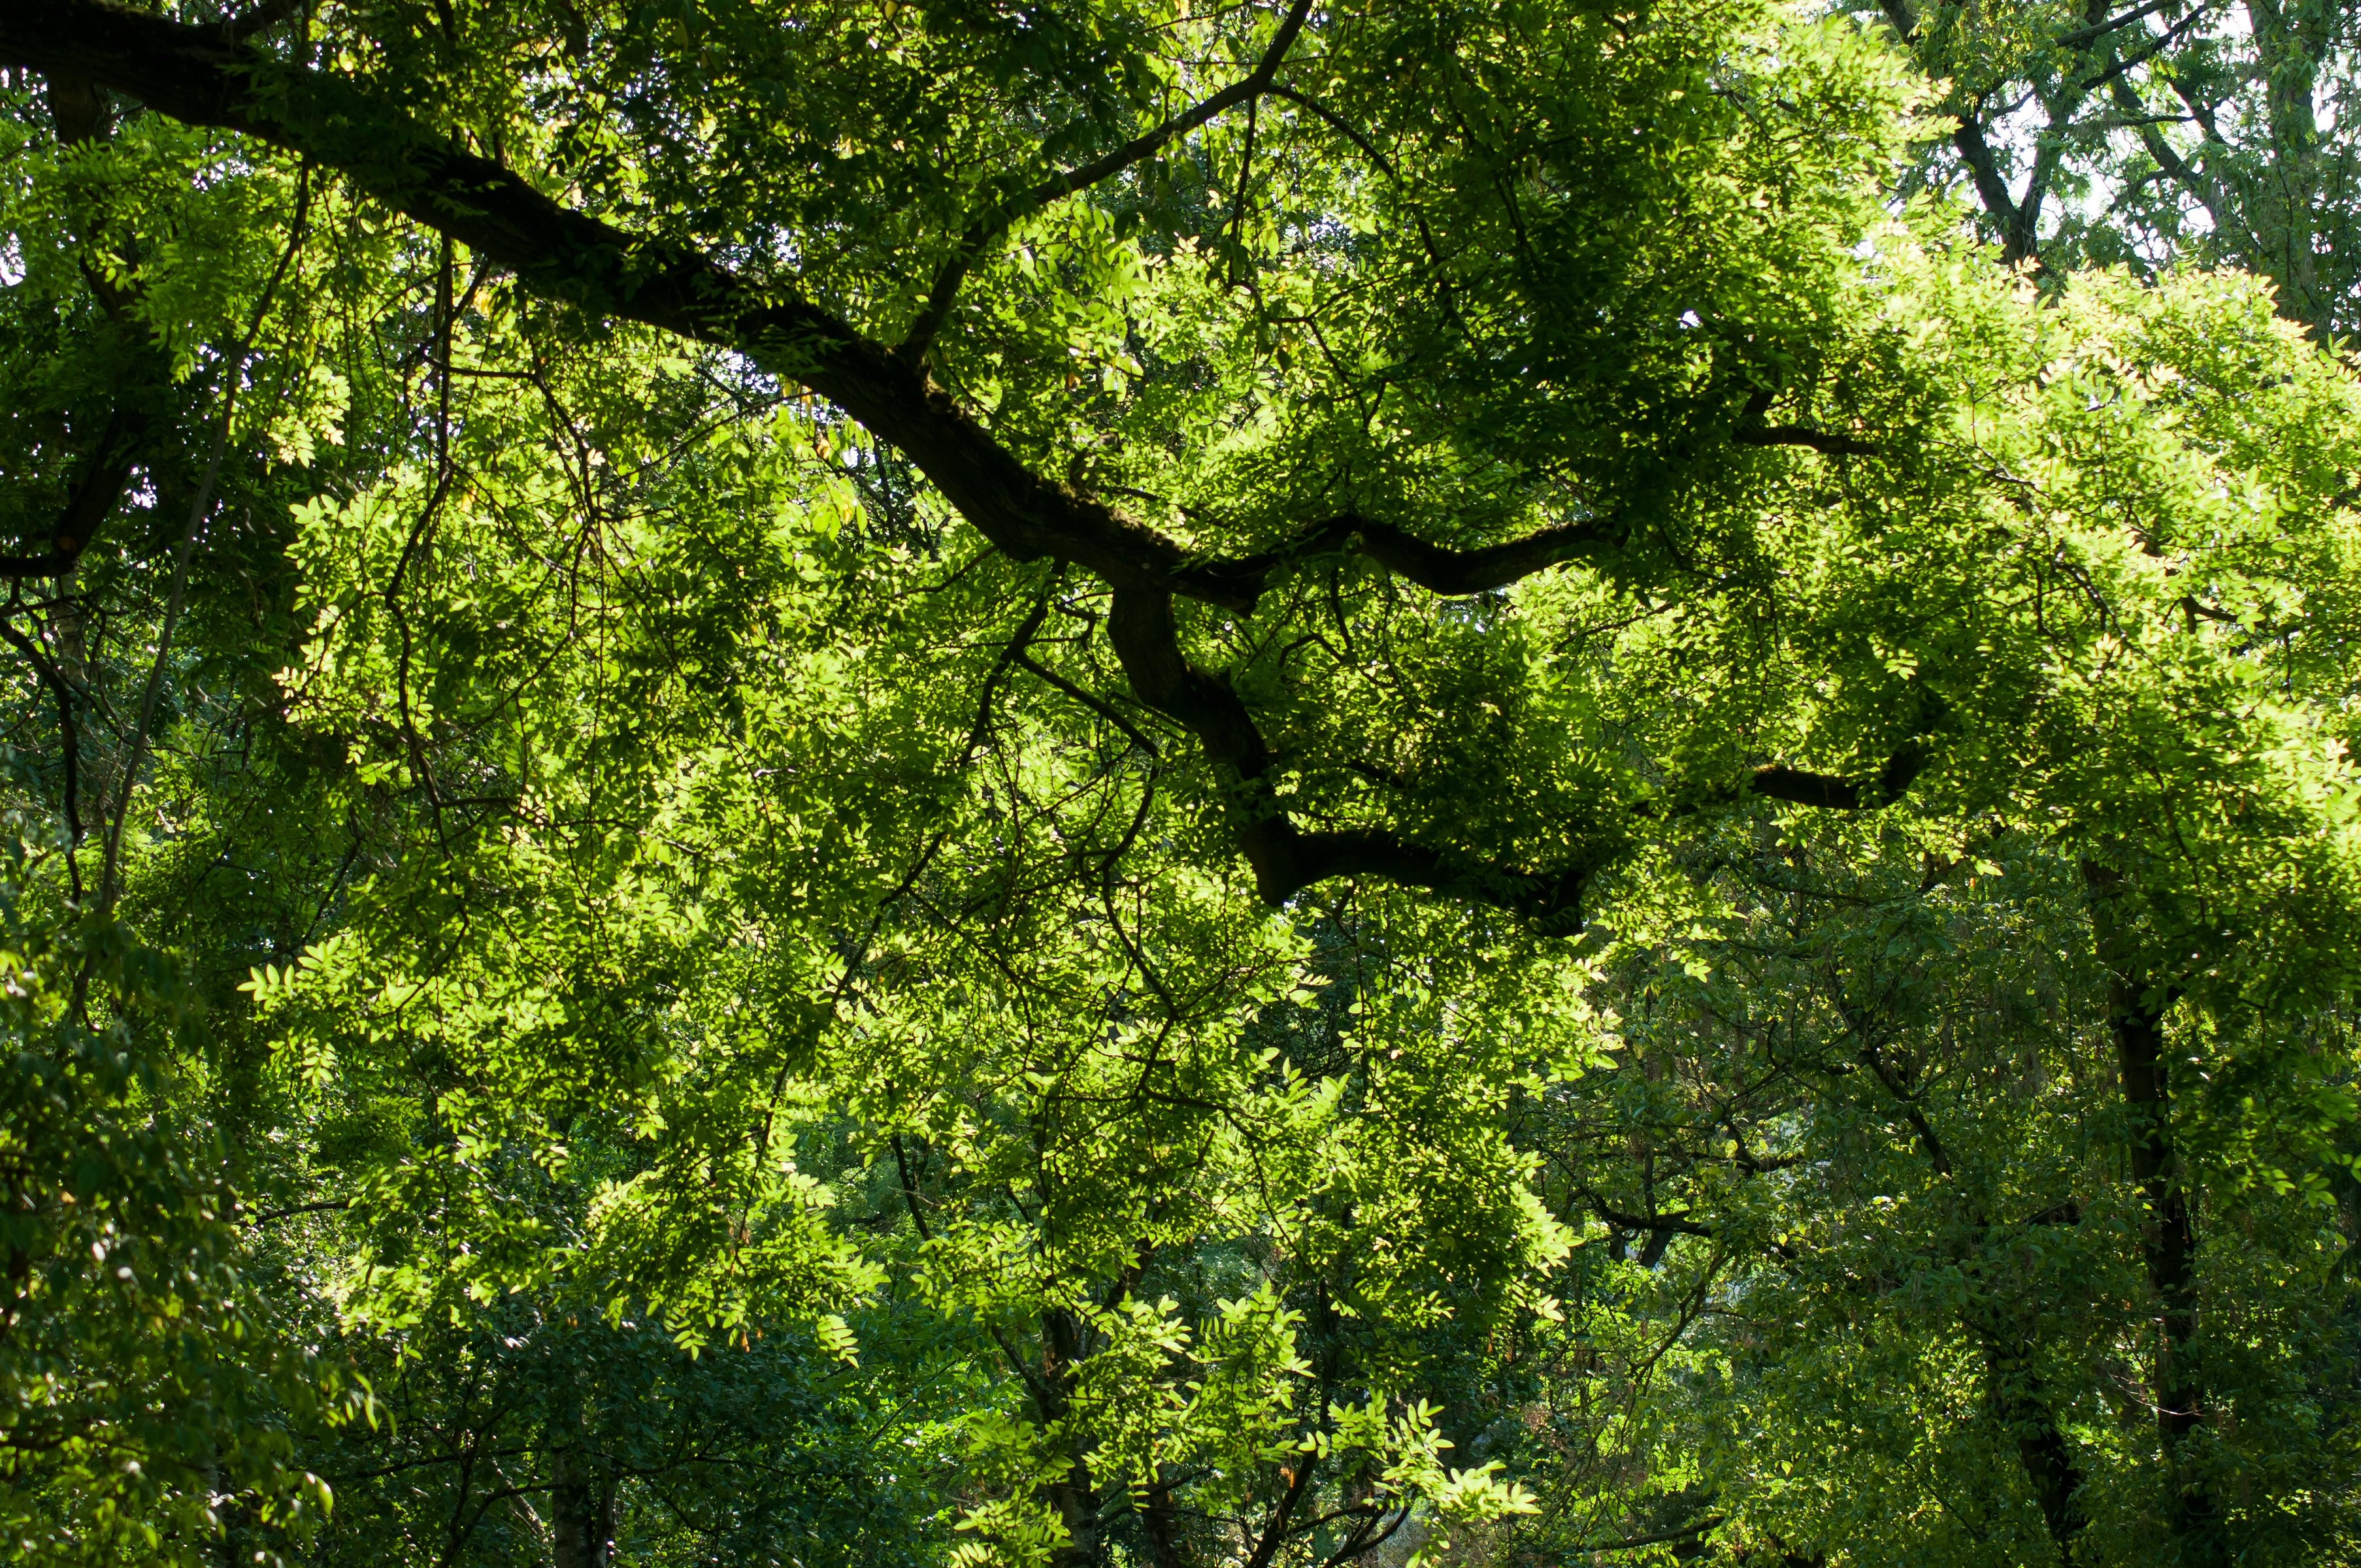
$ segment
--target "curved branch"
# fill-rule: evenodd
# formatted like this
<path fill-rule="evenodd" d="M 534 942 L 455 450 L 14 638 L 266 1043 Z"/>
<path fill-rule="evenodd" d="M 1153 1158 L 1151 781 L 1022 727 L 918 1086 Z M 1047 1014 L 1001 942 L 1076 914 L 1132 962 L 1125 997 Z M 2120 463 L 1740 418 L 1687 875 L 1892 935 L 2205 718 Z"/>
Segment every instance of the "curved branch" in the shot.
<path fill-rule="evenodd" d="M 1241 782 L 1228 805 L 1231 826 L 1264 899 L 1277 905 L 1322 880 L 1371 874 L 1397 883 L 1485 903 L 1558 928 L 1577 929 L 1581 922 L 1580 900 L 1596 857 L 1579 857 L 1562 868 L 1538 870 L 1502 866 L 1414 842 L 1386 828 L 1304 830 L 1280 808 L 1267 782 L 1275 760 L 1245 704 L 1227 681 L 1194 668 L 1181 650 L 1170 592 L 1115 591 L 1108 621 L 1109 640 L 1132 687 L 1143 702 L 1191 729 L 1213 762 L 1235 771 Z"/>
<path fill-rule="evenodd" d="M 1924 769 L 1928 757 L 1923 745 L 1914 740 L 1902 746 L 1889 758 L 1875 779 L 1865 785 L 1854 780 L 1774 765 L 1759 766 L 1747 779 L 1746 793 L 1762 797 L 1827 809 L 1849 810 L 1892 804 L 1905 794 Z"/>
<path fill-rule="evenodd" d="M 71 572 L 95 535 L 104 528 L 131 481 L 137 468 L 147 422 L 136 412 L 127 412 L 120 399 L 112 406 L 52 536 L 49 551 L 38 554 L 0 556 L 0 580 L 62 576 Z"/>
<path fill-rule="evenodd" d="M 1703 1534 L 1723 1523 L 1726 1515 L 1714 1515 L 1699 1522 L 1676 1530 L 1631 1537 L 1617 1541 L 1587 1544 L 1575 1549 L 1575 1553 L 1620 1552 L 1685 1540 Z"/>
<path fill-rule="evenodd" d="M 1405 1504 L 1392 1510 L 1392 1518 L 1373 1536 L 1367 1536 L 1365 1527 L 1356 1529 L 1336 1551 L 1325 1560 L 1320 1568 L 1339 1568 L 1345 1563 L 1364 1556 L 1389 1540 L 1410 1518 L 1413 1510 L 1411 1505 Z M 1381 1506 L 1375 1518 L 1383 1519 L 1387 1510 Z"/>
<path fill-rule="evenodd" d="M 1816 773 L 1774 764 L 1757 768 L 1748 778 L 1747 793 L 1766 798 L 1829 809 L 1856 809 L 1861 803 L 1860 787 L 1852 781 L 1839 776 Z"/>
<path fill-rule="evenodd" d="M 544 296 L 742 353 L 814 389 L 905 455 L 981 533 L 1015 560 L 1070 559 L 1116 587 L 1164 591 L 1249 613 L 1268 571 L 1293 559 L 1348 546 L 1438 593 L 1479 593 L 1618 541 L 1620 520 L 1590 519 L 1507 543 L 1465 552 L 1427 544 L 1396 527 L 1346 512 L 1285 547 L 1246 559 L 1202 563 L 1164 533 L 1030 470 L 919 369 L 785 285 L 742 278 L 689 246 L 631 233 L 557 203 L 508 168 L 468 153 L 354 82 L 222 41 L 217 29 L 186 27 L 100 0 L 14 0 L 0 15 L 0 61 L 98 82 L 183 122 L 236 130 L 339 170 L 374 198 L 463 244 Z M 1307 14 L 1300 3 L 1256 74 L 1231 91 L 1259 90 Z M 1052 184 L 1103 177 L 1093 164 Z M 1227 106 L 1220 94 L 1200 111 Z"/>
<path fill-rule="evenodd" d="M 1207 577 L 1258 597 L 1271 571 L 1313 556 L 1343 553 L 1360 554 L 1414 584 L 1445 596 L 1467 596 L 1496 590 L 1544 569 L 1584 558 L 1620 544 L 1628 530 L 1619 513 L 1546 529 L 1518 540 L 1466 551 L 1430 543 L 1396 526 L 1349 510 L 1317 524 L 1290 543 L 1256 555 L 1206 564 L 1197 569 Z"/>
<path fill-rule="evenodd" d="M 335 1199 L 309 1202 L 256 1213 L 245 1217 L 241 1223 L 249 1225 L 258 1225 L 291 1217 L 317 1212 L 342 1212 L 354 1207 L 353 1201 L 348 1199 Z"/>
<path fill-rule="evenodd" d="M 1311 96 L 1290 87 L 1271 85 L 1265 88 L 1266 94 L 1288 100 L 1305 109 L 1348 140 L 1383 173 L 1389 179 L 1399 180 L 1399 174 L 1391 160 L 1360 131 L 1339 115 Z"/>
<path fill-rule="evenodd" d="M 1188 551 L 1159 532 L 1031 471 L 924 374 L 788 285 L 743 277 L 686 244 L 630 232 L 560 204 L 503 165 L 474 155 L 349 79 L 274 60 L 253 47 L 223 42 L 219 29 L 184 26 L 101 0 L 14 0 L 0 11 L 0 63 L 88 79 L 184 123 L 235 130 L 337 170 L 375 200 L 460 243 L 544 296 L 750 356 L 767 369 L 811 387 L 905 455 L 970 522 L 1014 560 L 1071 559 L 1115 585 L 1161 586 L 1243 610 L 1252 602 L 1190 566 Z"/>
<path fill-rule="evenodd" d="M 1692 1211 L 1684 1211 L 1678 1214 L 1657 1214 L 1639 1215 L 1618 1210 L 1587 1186 L 1580 1190 L 1584 1201 L 1593 1212 L 1608 1223 L 1628 1231 L 1653 1233 L 1661 1232 L 1708 1238 L 1716 1234 L 1715 1229 L 1688 1218 Z"/>
<path fill-rule="evenodd" d="M 251 40 L 280 23 L 302 16 L 305 0 L 263 0 L 243 15 L 225 16 L 221 26 L 229 38 L 240 43 Z"/>
<path fill-rule="evenodd" d="M 1152 759 L 1160 755 L 1155 744 L 1134 725 L 1106 702 L 1019 651 L 1015 656 L 1015 663 L 1100 716 L 1124 734 L 1131 745 Z"/>
<path fill-rule="evenodd" d="M 60 743 L 62 809 L 70 836 L 67 861 L 77 904 L 81 895 L 79 862 L 73 852 L 79 850 L 85 836 L 80 814 L 80 737 L 74 719 L 74 693 L 70 683 L 42 651 L 38 641 L 16 626 L 8 611 L 0 611 L 0 639 L 24 656 L 43 685 L 51 692 Z"/>

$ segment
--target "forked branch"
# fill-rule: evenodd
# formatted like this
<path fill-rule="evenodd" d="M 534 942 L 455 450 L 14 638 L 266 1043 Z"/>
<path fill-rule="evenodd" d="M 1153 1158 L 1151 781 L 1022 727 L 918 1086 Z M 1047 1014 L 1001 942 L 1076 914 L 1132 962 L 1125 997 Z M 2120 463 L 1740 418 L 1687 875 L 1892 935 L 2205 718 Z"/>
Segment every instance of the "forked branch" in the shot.
<path fill-rule="evenodd" d="M 1226 682 L 1191 666 L 1172 617 L 1175 595 L 1248 615 L 1270 575 L 1307 557 L 1351 550 L 1438 594 L 1479 594 L 1620 543 L 1630 524 L 1619 515 L 1580 520 L 1512 542 L 1463 550 L 1431 544 L 1395 526 L 1348 511 L 1316 524 L 1285 546 L 1246 558 L 1208 561 L 1168 535 L 1029 468 L 909 357 L 864 334 L 784 282 L 748 279 L 681 242 L 632 234 L 556 203 L 504 165 L 474 155 L 357 81 L 271 58 L 210 27 L 188 27 L 103 0 L 12 0 L 0 9 L 0 63 L 90 81 L 188 124 L 233 129 L 341 171 L 367 194 L 475 251 L 478 263 L 510 270 L 528 291 L 742 354 L 820 394 L 906 457 L 960 514 L 1013 562 L 1070 561 L 1113 589 L 1112 640 L 1136 696 L 1189 729 L 1210 759 L 1238 779 L 1230 820 L 1264 896 L 1277 902 L 1328 877 L 1367 875 L 1495 905 L 1558 927 L 1576 921 L 1593 857 L 1548 867 L 1506 867 L 1408 840 L 1388 828 L 1303 830 L 1280 810 L 1270 788 L 1271 751 L 1243 701 Z M 1252 75 L 1107 156 L 1048 181 L 986 220 L 986 227 L 1102 181 L 1268 87 L 1309 16 L 1309 0 L 1296 0 Z M 1772 769 L 1755 777 L 1753 794 L 1835 807 L 1868 803 L 1861 787 Z M 1852 450 L 1834 436 L 1822 450 Z"/>

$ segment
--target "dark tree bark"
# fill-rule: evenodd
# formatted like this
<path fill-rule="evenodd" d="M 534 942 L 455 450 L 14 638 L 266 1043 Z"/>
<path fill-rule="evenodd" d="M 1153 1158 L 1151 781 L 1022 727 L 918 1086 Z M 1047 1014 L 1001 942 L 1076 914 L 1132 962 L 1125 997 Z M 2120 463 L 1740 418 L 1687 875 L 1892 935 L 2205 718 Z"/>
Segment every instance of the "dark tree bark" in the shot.
<path fill-rule="evenodd" d="M 2223 1563 L 2213 1501 L 2202 1479 L 2191 1474 L 2188 1437 L 2202 1419 L 2205 1395 L 2192 1344 L 2201 1326 L 2194 1227 L 2185 1171 L 2175 1142 L 2165 1018 L 2176 996 L 2145 971 L 2121 904 L 2128 893 L 2127 879 L 2111 868 L 2086 861 L 2082 868 L 2102 961 L 2109 971 L 2108 1018 L 2125 1112 L 2130 1171 L 2144 1207 L 2139 1243 L 2157 1322 L 2152 1377 L 2158 1434 L 2171 1491 L 2168 1517 L 2186 1565 Z"/>
<path fill-rule="evenodd" d="M 585 1449 L 578 1431 L 574 1441 L 553 1454 L 552 1516 L 555 1568 L 606 1568 L 610 1554 L 614 1520 L 615 1490 L 611 1479 L 599 1475 Z"/>
<path fill-rule="evenodd" d="M 1105 1500 L 1104 1490 L 1093 1477 L 1087 1453 L 1075 1453 L 1064 1475 L 1046 1490 L 1069 1535 L 1051 1558 L 1054 1568 L 1097 1568 L 1105 1559 L 1102 1512 Z M 1066 1415 L 1074 1369 L 1088 1356 L 1087 1327 L 1074 1312 L 1053 1309 L 1042 1314 L 1043 1365 L 1032 1387 L 1038 1416 L 1045 1428 Z"/>
<path fill-rule="evenodd" d="M 2013 1346 L 1993 1333 L 1983 1335 L 1987 1398 L 1993 1413 L 2015 1443 L 2023 1468 L 2061 1563 L 2071 1568 L 2075 1543 L 2088 1523 L 2078 1497 L 2084 1481 L 2071 1449 L 2054 1417 L 2048 1398 L 2022 1347 Z"/>
<path fill-rule="evenodd" d="M 1142 1530 L 1149 1543 L 1154 1568 L 1191 1568 L 1192 1559 L 1188 1551 L 1180 1519 L 1172 1497 L 1171 1476 L 1160 1475 L 1156 1485 L 1147 1488 L 1137 1508 Z"/>

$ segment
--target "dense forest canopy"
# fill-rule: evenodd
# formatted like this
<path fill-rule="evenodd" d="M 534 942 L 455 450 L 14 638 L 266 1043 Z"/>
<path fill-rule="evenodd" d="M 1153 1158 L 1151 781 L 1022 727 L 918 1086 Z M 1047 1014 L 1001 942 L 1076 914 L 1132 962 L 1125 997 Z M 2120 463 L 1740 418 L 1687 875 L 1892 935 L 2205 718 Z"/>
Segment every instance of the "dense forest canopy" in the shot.
<path fill-rule="evenodd" d="M 2361 385 L 2340 334 L 2361 324 L 2356 18 L 2332 0 L 1929 3 L 1000 0 L 9 0 L 0 10 L 0 1537 L 38 1563 L 1397 1568 L 1425 1564 L 2299 1564 L 2361 1555 Z"/>

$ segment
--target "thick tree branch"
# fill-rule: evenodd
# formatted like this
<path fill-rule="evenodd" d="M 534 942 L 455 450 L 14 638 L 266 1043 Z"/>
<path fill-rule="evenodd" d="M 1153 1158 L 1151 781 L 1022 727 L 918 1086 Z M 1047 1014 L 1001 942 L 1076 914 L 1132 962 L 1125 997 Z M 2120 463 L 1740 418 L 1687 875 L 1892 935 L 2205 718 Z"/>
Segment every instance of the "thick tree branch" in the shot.
<path fill-rule="evenodd" d="M 1758 767 L 1748 779 L 1747 793 L 1763 797 L 1828 809 L 1856 809 L 1861 805 L 1861 793 L 1855 782 L 1837 776 L 1816 773 L 1778 765 Z"/>
<path fill-rule="evenodd" d="M 1394 1536 L 1413 1513 L 1413 1507 L 1407 1504 L 1389 1511 L 1380 1505 L 1371 1520 L 1382 1519 L 1390 1511 L 1391 1517 L 1372 1535 L 1367 1533 L 1366 1526 L 1359 1527 L 1321 1564 L 1321 1568 L 1339 1568 L 1345 1563 L 1366 1556 Z"/>
<path fill-rule="evenodd" d="M 2074 84 L 2079 92 L 2086 93 L 2122 77 L 2170 46 L 2208 16 L 2211 7 L 2201 4 L 2160 35 L 2153 35 L 2140 47 L 2116 59 L 2096 75 L 2078 82 Z"/>
<path fill-rule="evenodd" d="M 0 60 L 98 82 L 187 123 L 233 128 L 340 170 L 369 194 L 512 272 L 534 292 L 746 354 L 820 392 L 906 456 L 984 536 L 1015 560 L 1070 559 L 1117 587 L 1164 591 L 1250 612 L 1268 571 L 1296 557 L 1339 548 L 1357 533 L 1362 553 L 1439 593 L 1477 593 L 1615 542 L 1621 525 L 1604 519 L 1547 531 L 1523 541 L 1463 552 L 1425 544 L 1396 528 L 1349 513 L 1319 525 L 1293 545 L 1246 560 L 1203 564 L 1159 532 L 1029 470 L 921 372 L 785 285 L 744 279 L 685 245 L 628 232 L 560 205 L 504 166 L 473 155 L 352 82 L 221 41 L 217 29 L 185 27 L 100 0 L 18 0 L 0 15 Z M 1264 83 L 1306 15 L 1299 5 L 1257 72 L 1232 92 Z M 1080 190 L 1097 164 L 1051 183 Z M 1219 94 L 1199 109 L 1213 114 L 1227 104 Z M 1202 121 L 1182 116 L 1169 135 Z"/>
<path fill-rule="evenodd" d="M 1677 1214 L 1651 1213 L 1642 1216 L 1617 1209 L 1590 1188 L 1581 1188 L 1581 1195 L 1592 1212 L 1610 1225 L 1636 1233 L 1663 1233 L 1709 1238 L 1716 1234 L 1713 1228 L 1689 1218 L 1689 1210 Z"/>
<path fill-rule="evenodd" d="M 2077 48 L 2094 41 L 2158 11 L 2172 7 L 2179 0 L 2147 0 L 2147 4 L 2112 17 L 2059 36 L 2052 42 L 2054 48 Z"/>
<path fill-rule="evenodd" d="M 1953 137 L 1954 144 L 1967 166 L 1980 199 L 2000 227 L 2004 237 L 2004 258 L 2010 262 L 2024 260 L 2028 253 L 2015 247 L 2022 228 L 2020 208 L 1998 167 L 1997 159 L 1983 136 L 1982 126 L 1972 118 L 1962 115 L 1960 126 Z"/>
<path fill-rule="evenodd" d="M 152 404 L 170 383 L 168 358 L 154 343 L 149 324 L 130 314 L 141 285 L 120 286 L 85 261 L 81 269 L 90 288 L 127 347 L 132 375 L 115 388 L 104 422 L 84 457 L 80 475 L 44 551 L 0 558 L 0 579 L 67 576 L 112 516 L 131 481 L 150 433 Z M 106 140 L 110 131 L 109 114 L 102 95 L 89 80 L 62 73 L 50 76 L 46 96 L 60 146 L 71 147 Z"/>
<path fill-rule="evenodd" d="M 2147 115 L 2146 102 L 2129 82 L 2118 77 L 2109 85 L 2113 99 L 2137 132 L 2144 148 L 2164 175 L 2204 206 L 2216 229 L 2223 229 L 2230 204 L 2219 182 L 2181 157 L 2163 134 L 2156 118 Z"/>
<path fill-rule="evenodd" d="M 1854 809 L 1892 804 L 1903 795 L 1923 770 L 1928 756 L 1923 745 L 1914 740 L 1898 747 L 1881 770 L 1876 779 L 1866 784 L 1850 779 L 1773 765 L 1757 768 L 1749 778 L 1745 791 L 1752 795 L 1828 809 Z"/>
<path fill-rule="evenodd" d="M 1159 1480 L 1145 1488 L 1134 1510 L 1149 1542 L 1154 1568 L 1190 1568 L 1191 1560 L 1180 1530 L 1178 1514 L 1171 1497 L 1170 1465 L 1160 1465 Z"/>
<path fill-rule="evenodd" d="M 242 1223 L 250 1225 L 258 1225 L 286 1218 L 310 1213 L 346 1211 L 354 1205 L 349 1199 L 335 1199 L 309 1202 L 256 1213 L 245 1217 Z"/>
<path fill-rule="evenodd" d="M 70 571 L 114 511 L 137 468 L 144 421 L 126 414 L 121 401 L 115 405 L 84 462 L 81 475 L 58 521 L 47 553 L 0 557 L 0 580 L 62 576 Z"/>
<path fill-rule="evenodd" d="M 2153 1357 L 2158 1436 L 2174 1479 L 2170 1518 L 2175 1533 L 2185 1540 L 2207 1534 L 2214 1514 L 2213 1496 L 2189 1464 L 2189 1439 L 2202 1420 L 2208 1397 L 2191 1348 L 2201 1323 L 2195 1229 L 2188 1175 L 2174 1127 L 2166 1018 L 2178 992 L 2154 984 L 2136 949 L 2127 877 L 2112 867 L 2086 860 L 2081 868 L 2099 958 L 2108 975 L 2109 1027 L 2116 1050 L 2119 1093 L 2126 1115 L 2130 1171 L 2146 1208 L 2138 1239 L 2160 1329 Z"/>
<path fill-rule="evenodd" d="M 60 733 L 62 808 L 69 833 L 68 865 L 77 904 L 81 896 L 80 867 L 73 852 L 80 849 L 84 834 L 80 814 L 80 751 L 78 729 L 74 718 L 75 696 L 69 682 L 33 638 L 16 626 L 9 611 L 0 611 L 0 638 L 25 657 L 52 697 Z"/>
<path fill-rule="evenodd" d="M 1163 533 L 1031 470 L 914 363 L 780 282 L 744 277 L 681 241 L 631 233 L 556 203 L 504 165 L 478 157 L 346 78 L 276 60 L 211 27 L 186 27 L 102 0 L 14 0 L 0 11 L 0 62 L 89 81 L 186 123 L 236 130 L 341 171 L 365 193 L 469 248 L 538 294 L 734 351 L 813 389 L 903 455 L 990 543 L 1016 562 L 1060 559 L 1090 570 L 1115 592 L 1110 634 L 1135 694 L 1194 733 L 1211 760 L 1237 777 L 1231 822 L 1264 897 L 1279 902 L 1328 877 L 1367 875 L 1497 905 L 1557 927 L 1576 923 L 1591 859 L 1553 868 L 1506 867 L 1411 842 L 1386 828 L 1305 831 L 1280 811 L 1269 787 L 1271 751 L 1228 683 L 1189 665 L 1172 613 L 1175 595 L 1248 613 L 1271 573 L 1306 556 L 1351 550 L 1438 594 L 1479 594 L 1620 543 L 1629 526 L 1620 515 L 1582 521 L 1508 543 L 1463 551 L 1427 543 L 1394 526 L 1348 512 L 1318 524 L 1290 544 L 1250 558 L 1207 562 Z M 1308 0 L 1297 0 L 1254 74 L 1153 133 L 1038 188 L 1022 201 L 1050 202 L 1102 180 L 1267 87 L 1309 16 Z M 1815 805 L 1861 805 L 1861 787 L 1779 769 L 1756 775 L 1753 793 Z M 1853 450 L 1841 437 L 1814 437 L 1823 450 Z"/>
<path fill-rule="evenodd" d="M 2019 1452 L 2020 1463 L 2062 1563 L 2072 1563 L 2074 1543 L 2089 1524 L 2079 1497 L 2085 1483 L 2076 1455 L 2051 1409 L 2052 1400 L 2025 1350 L 1983 1329 L 1977 1330 L 1984 1355 L 1987 1400 L 1993 1414 L 2012 1437 Z"/>
<path fill-rule="evenodd" d="M 1277 1503 L 1270 1519 L 1245 1568 L 1268 1568 L 1287 1536 L 1287 1526 L 1319 1463 L 1319 1456 L 1314 1453 L 1292 1454 L 1292 1468 L 1281 1468 L 1289 1480 L 1288 1488 Z"/>
<path fill-rule="evenodd" d="M 1964 112 L 1952 139 L 1985 208 L 2001 231 L 2004 260 L 2041 265 L 2038 232 L 2042 209 L 2077 115 L 2096 90 L 2114 82 L 2177 40 L 2209 12 L 2209 5 L 2200 4 L 2161 35 L 2147 36 L 2128 54 L 2114 56 L 2112 39 L 2118 31 L 2167 5 L 2167 0 L 2156 0 L 2109 19 L 2098 3 L 2085 5 L 2086 25 L 2053 38 L 2053 47 L 2071 51 L 2089 62 L 2094 51 L 2103 63 L 2092 75 L 2065 74 L 2054 95 L 2042 98 L 2048 122 L 2037 139 L 2022 196 L 2012 195 L 1980 117 L 1982 100 Z M 1887 0 L 1886 14 L 1906 40 L 1914 30 L 1900 0 Z M 2109 40 L 2107 49 L 2093 50 L 2102 40 Z"/>
<path fill-rule="evenodd" d="M 1311 0 L 1297 0 L 1283 20 L 1254 72 L 1231 87 L 1211 96 L 1188 112 L 1099 159 L 1040 184 L 1006 213 L 1004 223 L 1102 181 L 1145 159 L 1172 140 L 1202 125 L 1227 109 L 1247 102 L 1269 84 L 1304 25 L 1311 10 Z"/>

